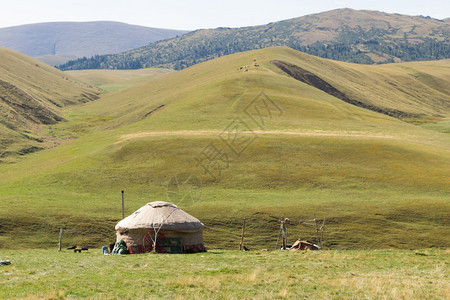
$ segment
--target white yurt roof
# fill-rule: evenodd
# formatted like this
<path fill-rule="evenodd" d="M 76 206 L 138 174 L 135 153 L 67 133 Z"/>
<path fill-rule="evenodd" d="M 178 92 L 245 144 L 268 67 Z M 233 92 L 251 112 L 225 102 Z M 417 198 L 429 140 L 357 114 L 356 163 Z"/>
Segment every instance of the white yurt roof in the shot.
<path fill-rule="evenodd" d="M 158 229 L 161 225 L 161 230 L 170 230 L 182 232 L 198 232 L 204 228 L 204 224 L 199 221 L 199 220 L 180 209 L 175 205 L 167 202 L 159 201 L 148 203 L 130 215 L 119 222 L 115 227 L 116 230 L 145 229 Z"/>

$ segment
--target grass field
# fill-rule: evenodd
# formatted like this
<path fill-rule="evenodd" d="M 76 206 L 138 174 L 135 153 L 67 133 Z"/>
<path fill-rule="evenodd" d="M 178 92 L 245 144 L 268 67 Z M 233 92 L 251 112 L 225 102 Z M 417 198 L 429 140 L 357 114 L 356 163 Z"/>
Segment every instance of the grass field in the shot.
<path fill-rule="evenodd" d="M 209 247 L 235 248 L 239 237 L 242 218 L 248 218 L 249 248 L 274 248 L 279 226 L 275 219 L 284 216 L 294 219 L 310 219 L 315 214 L 327 217 L 328 224 L 325 237 L 327 248 L 415 248 L 426 245 L 440 247 L 448 246 L 448 192 L 445 184 L 446 169 L 441 165 L 449 163 L 437 152 L 433 162 L 424 150 L 411 148 L 407 143 L 395 148 L 389 143 L 368 141 L 363 145 L 359 139 L 345 141 L 335 138 L 259 138 L 223 172 L 220 180 L 214 181 L 190 158 L 197 156 L 210 141 L 217 141 L 217 138 L 153 138 L 138 141 L 104 155 L 95 155 L 97 148 L 85 148 L 86 153 L 76 149 L 77 160 L 61 146 L 60 150 L 68 156 L 52 151 L 45 158 L 41 152 L 34 164 L 25 169 L 18 164 L 17 172 L 6 173 L 7 183 L 2 185 L 2 247 L 12 248 L 18 240 L 24 247 L 50 247 L 54 242 L 60 226 L 66 228 L 70 242 L 92 246 L 113 241 L 115 224 L 120 218 L 120 189 L 126 190 L 126 213 L 130 214 L 145 203 L 158 200 L 176 202 L 180 199 L 167 199 L 167 185 L 171 177 L 183 172 L 193 173 L 203 180 L 202 195 L 194 202 L 180 202 L 180 207 L 201 219 L 206 224 L 205 241 Z M 294 229 L 289 233 L 291 242 L 299 236 L 313 238 L 311 230 Z M 270 152 L 281 153 L 278 158 L 271 157 Z M 375 157 L 367 161 L 368 150 Z M 104 142 L 96 138 L 97 146 Z M 328 159 L 332 150 L 333 160 Z M 407 164 L 412 159 L 415 165 Z M 279 160 L 287 160 L 282 165 Z"/>
<path fill-rule="evenodd" d="M 200 254 L 186 255 L 147 254 L 123 256 L 102 256 L 100 249 L 91 249 L 80 254 L 76 254 L 71 251 L 39 250 L 16 250 L 0 251 L 0 258 L 12 261 L 11 265 L 1 267 L 0 278 L 0 291 L 3 299 L 17 298 L 38 299 L 90 298 L 97 299 L 165 298 L 260 299 L 302 298 L 323 299 L 449 299 L 449 255 L 447 250 L 428 249 L 411 251 L 399 250 L 371 251 L 324 251 L 308 252 L 274 251 L 270 252 L 254 251 L 246 252 L 215 250 Z"/>
<path fill-rule="evenodd" d="M 96 86 L 108 92 L 114 92 L 130 88 L 136 85 L 150 80 L 171 72 L 173 72 L 173 70 L 158 68 L 152 68 L 148 69 L 126 70 L 87 70 L 65 71 L 65 73 L 79 80 Z"/>
<path fill-rule="evenodd" d="M 275 249 L 279 228 L 277 220 L 283 216 L 293 219 L 310 219 L 315 215 L 328 219 L 324 245 L 328 249 L 413 249 L 433 247 L 444 248 L 450 244 L 448 233 L 450 210 L 449 203 L 450 137 L 441 130 L 428 130 L 430 115 L 444 127 L 448 104 L 448 61 L 377 66 L 358 66 L 315 58 L 286 48 L 274 48 L 228 56 L 156 78 L 128 89 L 107 94 L 97 101 L 64 110 L 67 121 L 46 128 L 52 135 L 69 141 L 55 148 L 30 155 L 16 164 L 0 164 L 0 248 L 53 248 L 60 226 L 66 229 L 66 243 L 98 247 L 114 240 L 114 224 L 120 220 L 120 190 L 126 190 L 126 214 L 132 213 L 147 202 L 161 200 L 173 202 L 205 223 L 205 242 L 208 248 L 237 249 L 242 218 L 248 219 L 248 236 L 245 243 L 252 249 Z M 347 103 L 287 75 L 271 63 L 275 59 L 298 65 L 323 78 L 357 100 L 414 114 L 423 111 L 418 118 L 428 123 L 419 126 Z M 194 202 L 181 201 L 182 194 L 168 198 L 168 182 L 179 173 L 190 173 L 201 179 L 201 193 Z M 203 162 L 212 145 L 228 159 L 208 172 Z M 251 111 L 260 100 L 261 91 L 270 98 L 271 116 L 262 119 Z M 292 228 L 289 232 L 289 243 L 300 237 L 314 239 L 314 234 L 309 228 Z M 251 65 L 244 73 L 239 66 Z M 255 58 L 260 67 L 253 65 Z"/>

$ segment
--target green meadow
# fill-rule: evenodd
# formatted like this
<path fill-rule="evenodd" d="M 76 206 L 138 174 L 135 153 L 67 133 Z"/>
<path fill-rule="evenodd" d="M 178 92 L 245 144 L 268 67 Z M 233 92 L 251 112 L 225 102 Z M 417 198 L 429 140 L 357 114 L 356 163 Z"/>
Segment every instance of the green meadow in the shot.
<path fill-rule="evenodd" d="M 64 299 L 79 298 L 102 299 L 159 299 L 163 298 L 214 299 L 283 299 L 288 298 L 343 299 L 351 298 L 366 299 L 448 299 L 448 251 L 433 249 L 416 250 L 342 251 L 337 250 L 308 252 L 277 251 L 269 252 L 254 251 L 246 252 L 215 250 L 200 254 L 182 255 L 147 254 L 123 256 L 102 256 L 100 249 L 92 249 L 77 255 L 71 251 L 39 250 L 16 250 L 0 251 L 0 256 L 12 260 L 11 265 L 1 267 L 0 278 L 0 291 L 3 299 Z"/>
<path fill-rule="evenodd" d="M 65 73 L 80 81 L 88 83 L 109 92 L 113 92 L 123 90 L 166 74 L 173 72 L 172 70 L 159 68 L 151 68 L 147 69 L 127 70 L 86 70 L 66 71 Z"/>
<path fill-rule="evenodd" d="M 59 228 L 65 228 L 64 246 L 80 245 L 99 247 L 115 240 L 114 226 L 121 218 L 120 190 L 125 190 L 126 214 L 130 214 L 146 203 L 160 200 L 174 203 L 203 222 L 206 247 L 210 249 L 238 249 L 242 219 L 247 218 L 246 246 L 252 250 L 278 249 L 279 219 L 285 217 L 295 220 L 326 218 L 324 245 L 325 249 L 397 249 L 446 248 L 450 241 L 448 235 L 450 209 L 449 200 L 450 141 L 447 132 L 449 108 L 449 61 L 396 64 L 377 66 L 356 65 L 316 58 L 282 46 L 232 55 L 196 65 L 184 70 L 154 77 L 120 91 L 104 93 L 100 100 L 63 109 L 66 121 L 45 128 L 47 133 L 65 141 L 59 146 L 22 157 L 14 164 L 0 164 L 0 249 L 56 248 Z M 401 111 L 411 118 L 396 118 L 347 103 L 312 86 L 294 79 L 272 64 L 273 59 L 299 66 L 318 76 L 352 99 L 374 107 Z M 289 226 L 288 243 L 300 238 L 315 240 L 315 232 L 309 227 Z M 174 193 L 168 182 L 183 174 L 193 175 L 201 184 L 180 186 Z M 111 76 L 101 72 L 99 78 Z"/>

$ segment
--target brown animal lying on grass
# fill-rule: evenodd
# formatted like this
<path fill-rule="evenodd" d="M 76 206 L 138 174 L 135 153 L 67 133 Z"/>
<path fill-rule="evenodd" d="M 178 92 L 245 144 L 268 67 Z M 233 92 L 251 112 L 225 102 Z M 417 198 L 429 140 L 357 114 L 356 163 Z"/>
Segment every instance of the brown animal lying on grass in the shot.
<path fill-rule="evenodd" d="M 291 247 L 289 250 L 295 251 L 298 250 L 320 250 L 321 248 L 317 245 L 310 241 L 305 241 L 297 240 Z"/>

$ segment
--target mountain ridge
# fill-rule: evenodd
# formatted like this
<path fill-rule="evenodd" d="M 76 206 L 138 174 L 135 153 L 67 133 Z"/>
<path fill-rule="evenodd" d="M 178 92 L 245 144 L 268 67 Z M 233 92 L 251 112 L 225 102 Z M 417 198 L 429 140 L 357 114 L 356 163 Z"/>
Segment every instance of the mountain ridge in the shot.
<path fill-rule="evenodd" d="M 375 11 L 363 11 L 348 9 L 339 9 L 331 11 L 275 22 L 264 25 L 235 28 L 200 29 L 179 37 L 153 43 L 149 45 L 122 53 L 75 60 L 59 66 L 62 70 L 107 68 L 118 69 L 134 69 L 152 67 L 161 67 L 181 69 L 203 61 L 234 53 L 274 46 L 287 46 L 303 52 L 325 58 L 343 61 L 369 64 L 408 61 L 441 59 L 450 58 L 450 22 L 425 17 L 391 14 Z"/>
<path fill-rule="evenodd" d="M 63 60 L 73 59 L 86 56 L 117 53 L 143 46 L 149 44 L 158 40 L 162 40 L 184 34 L 189 31 L 155 28 L 112 21 L 94 21 L 90 22 L 49 22 L 29 24 L 0 28 L 0 45 L 39 59 L 50 64 Z"/>

